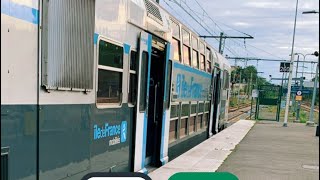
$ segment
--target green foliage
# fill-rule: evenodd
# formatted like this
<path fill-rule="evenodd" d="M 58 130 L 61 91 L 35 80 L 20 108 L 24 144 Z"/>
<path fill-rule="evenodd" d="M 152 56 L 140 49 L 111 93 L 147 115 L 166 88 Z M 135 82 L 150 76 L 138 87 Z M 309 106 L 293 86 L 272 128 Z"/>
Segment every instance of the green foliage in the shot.
<path fill-rule="evenodd" d="M 254 66 L 248 66 L 244 68 L 240 67 L 238 67 L 234 70 L 231 73 L 231 81 L 233 84 L 236 83 L 242 83 L 246 82 L 247 83 L 251 81 L 252 79 L 252 84 L 255 84 L 256 80 L 258 84 L 258 85 L 269 84 L 271 84 L 263 78 L 259 76 L 258 76 L 256 67 Z M 240 78 L 240 73 L 241 75 L 241 81 Z M 251 76 L 252 74 L 252 78 L 251 80 Z"/>
<path fill-rule="evenodd" d="M 299 118 L 300 116 L 300 123 L 306 123 L 307 117 L 307 115 L 305 111 L 303 111 L 301 112 Z"/>

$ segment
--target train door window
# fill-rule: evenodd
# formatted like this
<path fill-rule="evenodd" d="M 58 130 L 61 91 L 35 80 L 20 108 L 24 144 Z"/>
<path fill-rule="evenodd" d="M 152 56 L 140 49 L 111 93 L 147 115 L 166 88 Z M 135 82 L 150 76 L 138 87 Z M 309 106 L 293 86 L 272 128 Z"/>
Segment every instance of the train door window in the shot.
<path fill-rule="evenodd" d="M 171 94 L 171 80 L 172 66 L 172 62 L 170 59 L 168 62 L 167 75 L 166 90 L 166 106 L 164 106 L 168 109 L 170 108 Z"/>
<path fill-rule="evenodd" d="M 190 56 L 191 58 L 190 53 L 190 36 L 189 32 L 184 29 L 182 29 L 183 46 L 183 60 L 184 64 L 191 66 L 191 62 L 190 61 L 191 59 Z"/>
<path fill-rule="evenodd" d="M 211 61 L 212 63 L 211 51 L 208 47 L 206 53 L 207 53 L 206 57 L 207 59 L 206 64 L 207 62 L 206 66 L 207 64 L 207 72 L 211 73 Z"/>
<path fill-rule="evenodd" d="M 129 88 L 129 92 L 128 101 L 129 103 L 134 104 L 136 103 L 137 93 L 137 71 L 138 61 L 137 52 L 133 51 L 131 51 L 130 56 L 130 71 Z"/>
<path fill-rule="evenodd" d="M 181 60 L 180 55 L 181 55 L 180 48 L 180 41 L 174 38 L 172 38 L 171 44 L 172 42 L 173 56 L 173 60 L 179 61 Z"/>
<path fill-rule="evenodd" d="M 123 65 L 123 47 L 101 40 L 100 39 L 99 44 L 98 77 L 97 103 L 97 104 L 120 103 L 122 95 L 122 87 Z"/>
<path fill-rule="evenodd" d="M 148 71 L 148 53 L 144 51 L 142 52 L 141 65 L 140 84 L 140 94 L 139 101 L 140 99 L 139 106 L 139 111 L 145 111 L 146 107 L 146 101 L 147 85 Z"/>

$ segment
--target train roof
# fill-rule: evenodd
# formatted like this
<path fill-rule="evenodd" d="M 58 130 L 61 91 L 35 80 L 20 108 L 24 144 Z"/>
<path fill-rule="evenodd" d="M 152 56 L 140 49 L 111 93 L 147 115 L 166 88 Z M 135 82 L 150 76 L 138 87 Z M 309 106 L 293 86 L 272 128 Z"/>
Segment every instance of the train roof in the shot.
<path fill-rule="evenodd" d="M 180 33 L 184 29 L 199 40 L 199 42 L 204 43 L 211 51 L 213 55 L 217 53 L 217 58 L 213 58 L 213 62 L 212 63 L 222 69 L 229 66 L 228 60 L 220 54 L 219 54 L 218 50 L 211 45 L 202 38 L 200 38 L 198 34 L 190 29 L 189 27 L 181 22 L 160 5 L 154 1 L 150 0 L 128 0 L 126 1 L 114 1 L 106 6 L 105 2 L 101 1 L 96 10 L 96 29 L 99 33 L 106 34 L 105 28 L 111 31 L 108 34 L 117 40 L 122 41 L 125 39 L 120 35 L 124 33 L 114 33 L 115 30 L 119 31 L 125 29 L 121 26 L 126 26 L 126 22 L 139 28 L 143 29 L 164 39 L 171 42 L 173 37 L 172 21 L 178 24 L 180 29 Z M 119 7 L 117 11 L 115 11 L 113 19 L 108 18 L 103 15 L 107 7 L 112 9 Z M 182 35 L 180 34 L 180 41 Z M 131 30 L 135 31 L 134 29 Z"/>

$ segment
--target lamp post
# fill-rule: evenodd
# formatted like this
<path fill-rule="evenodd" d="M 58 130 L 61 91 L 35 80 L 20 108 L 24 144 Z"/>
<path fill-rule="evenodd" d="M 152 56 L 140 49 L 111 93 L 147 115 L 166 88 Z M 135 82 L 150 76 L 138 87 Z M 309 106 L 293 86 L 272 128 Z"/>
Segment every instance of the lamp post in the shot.
<path fill-rule="evenodd" d="M 317 58 L 318 56 L 318 60 L 316 68 L 316 73 L 314 81 L 314 84 L 313 93 L 311 107 L 310 111 L 309 120 L 306 125 L 308 125 L 313 126 L 314 124 L 313 118 L 314 106 L 316 93 L 317 87 L 318 75 L 319 67 L 319 53 L 320 52 L 316 51 L 312 54 L 315 55 Z M 313 11 L 305 11 L 301 13 L 303 14 L 319 14 L 319 11 L 311 10 Z M 319 129 L 318 127 L 317 129 Z"/>
<path fill-rule="evenodd" d="M 292 72 L 293 67 L 294 55 L 293 57 L 294 51 L 295 34 L 296 26 L 297 13 L 298 5 L 298 0 L 296 2 L 295 18 L 294 23 L 293 37 L 291 53 L 290 67 L 289 72 L 288 89 L 286 102 L 285 113 L 284 122 L 283 126 L 286 127 L 287 127 L 288 116 L 289 110 L 290 97 L 291 91 Z"/>
<path fill-rule="evenodd" d="M 304 64 L 306 56 L 310 55 L 314 55 L 314 53 L 310 54 L 309 54 L 296 53 L 293 55 L 298 55 L 298 58 L 300 54 L 301 55 L 303 56 L 302 68 L 303 66 L 302 73 L 302 78 L 304 74 L 304 68 L 305 68 Z M 298 72 L 298 61 L 297 63 L 297 68 L 296 68 Z M 297 77 L 297 73 L 296 71 L 296 75 Z"/>
<path fill-rule="evenodd" d="M 306 125 L 308 125 L 313 126 L 314 124 L 313 116 L 314 108 L 315 99 L 316 95 L 317 87 L 318 76 L 319 68 L 319 54 L 317 51 L 313 54 L 318 57 L 318 61 L 316 69 L 316 73 L 314 81 L 313 94 L 312 98 L 311 107 L 310 111 L 309 120 Z"/>

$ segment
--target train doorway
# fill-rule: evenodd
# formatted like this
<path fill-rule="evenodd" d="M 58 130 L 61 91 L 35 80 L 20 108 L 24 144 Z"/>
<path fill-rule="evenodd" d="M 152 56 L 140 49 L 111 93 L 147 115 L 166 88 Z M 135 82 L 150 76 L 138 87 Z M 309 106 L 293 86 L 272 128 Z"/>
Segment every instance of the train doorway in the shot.
<path fill-rule="evenodd" d="M 217 123 L 218 111 L 218 107 L 220 99 L 220 83 L 221 71 L 215 67 L 214 72 L 213 89 L 212 95 L 213 93 L 212 101 L 213 105 L 213 109 L 212 129 L 212 134 L 216 134 L 217 132 Z"/>
<path fill-rule="evenodd" d="M 153 36 L 152 43 L 152 50 L 150 62 L 150 75 L 149 88 L 148 111 L 147 133 L 146 156 L 146 165 L 153 167 L 161 166 L 160 158 L 161 140 L 162 121 L 163 115 L 163 109 L 164 105 L 163 102 L 165 83 L 165 69 L 166 67 L 165 46 L 164 42 L 157 38 Z"/>

